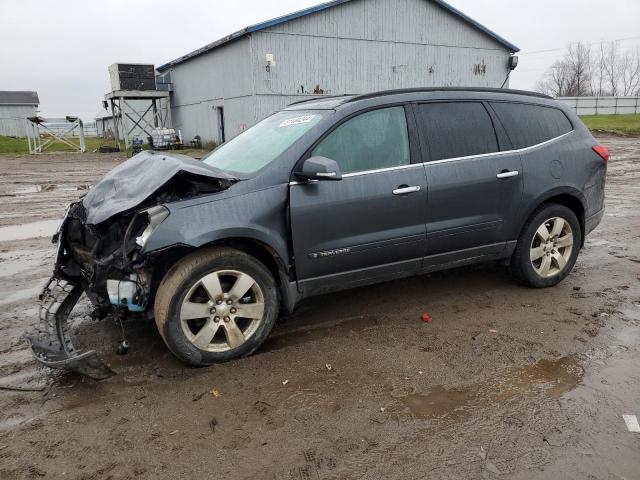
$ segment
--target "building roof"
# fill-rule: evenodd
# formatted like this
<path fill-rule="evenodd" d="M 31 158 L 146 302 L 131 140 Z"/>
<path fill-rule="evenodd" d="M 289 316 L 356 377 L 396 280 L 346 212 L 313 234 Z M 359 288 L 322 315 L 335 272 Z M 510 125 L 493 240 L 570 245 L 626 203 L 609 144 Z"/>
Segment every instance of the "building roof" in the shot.
<path fill-rule="evenodd" d="M 94 118 L 94 120 L 98 120 L 107 119 L 113 118 L 113 117 L 112 113 L 107 110 L 102 109 Z"/>
<path fill-rule="evenodd" d="M 252 33 L 267 29 L 298 18 L 313 14 L 350 1 L 352 0 L 333 0 L 260 23 L 246 27 L 229 35 L 169 62 L 158 67 L 157 70 L 161 72 L 185 61 L 208 52 L 231 41 L 245 36 Z M 520 49 L 516 46 L 443 0 L 429 0 L 466 22 L 474 28 L 487 35 L 513 53 L 517 53 Z"/>
<path fill-rule="evenodd" d="M 39 100 L 37 92 L 29 91 L 0 91 L 0 105 L 39 105 Z"/>

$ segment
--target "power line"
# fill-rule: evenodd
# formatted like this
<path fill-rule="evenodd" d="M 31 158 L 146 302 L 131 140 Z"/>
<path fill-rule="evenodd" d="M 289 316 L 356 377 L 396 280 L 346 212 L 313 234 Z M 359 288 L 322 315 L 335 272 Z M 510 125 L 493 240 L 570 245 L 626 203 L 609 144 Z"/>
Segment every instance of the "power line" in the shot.
<path fill-rule="evenodd" d="M 617 42 L 633 40 L 640 39 L 640 36 L 636 36 L 632 37 L 629 37 L 611 40 L 605 40 L 587 43 L 586 45 L 595 45 L 607 42 L 607 43 L 612 42 Z M 559 52 L 567 50 L 565 46 L 564 48 L 560 48 L 543 50 L 528 52 L 519 53 L 519 55 L 530 55 L 544 53 Z"/>

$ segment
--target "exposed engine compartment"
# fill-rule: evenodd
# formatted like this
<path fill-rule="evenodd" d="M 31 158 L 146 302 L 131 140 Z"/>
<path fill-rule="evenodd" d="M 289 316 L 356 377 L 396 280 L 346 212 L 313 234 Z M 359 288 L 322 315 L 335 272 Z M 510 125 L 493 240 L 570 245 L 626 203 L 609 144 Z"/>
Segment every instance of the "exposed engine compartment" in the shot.
<path fill-rule="evenodd" d="M 235 183 L 236 179 L 218 170 L 184 156 L 159 155 L 152 152 L 143 152 L 112 170 L 79 201 L 69 205 L 61 227 L 53 238 L 58 247 L 53 276 L 40 296 L 40 329 L 27 337 L 37 360 L 49 367 L 74 371 L 96 378 L 104 378 L 113 372 L 100 361 L 95 351 L 84 351 L 75 346 L 67 323 L 68 317 L 84 291 L 94 307 L 94 317 L 103 318 L 114 311 L 118 316 L 122 311 L 143 312 L 151 304 L 156 287 L 171 263 L 182 254 L 184 247 L 177 245 L 171 255 L 154 252 L 143 254 L 144 244 L 153 231 L 170 213 L 164 204 L 219 192 L 228 188 Z"/>

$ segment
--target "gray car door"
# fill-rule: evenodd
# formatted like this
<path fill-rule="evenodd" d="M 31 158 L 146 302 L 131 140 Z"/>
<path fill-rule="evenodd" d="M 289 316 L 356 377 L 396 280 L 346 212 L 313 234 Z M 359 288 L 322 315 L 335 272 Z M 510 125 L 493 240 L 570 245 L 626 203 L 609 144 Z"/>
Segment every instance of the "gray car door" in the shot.
<path fill-rule="evenodd" d="M 292 182 L 290 189 L 290 216 L 297 277 L 302 286 L 309 290 L 344 288 L 369 281 L 418 271 L 421 265 L 426 243 L 424 216 L 426 204 L 426 178 L 422 164 L 411 164 L 411 151 L 404 106 L 398 106 L 368 111 L 348 119 L 321 140 L 311 153 L 336 160 L 344 177 L 341 181 Z"/>
<path fill-rule="evenodd" d="M 462 102 L 436 102 L 416 105 L 415 110 L 422 141 L 426 173 L 429 189 L 426 219 L 427 229 L 427 253 L 426 266 L 456 259 L 447 257 L 447 253 L 456 252 L 454 257 L 461 258 L 497 253 L 505 248 L 505 233 L 518 214 L 522 197 L 522 173 L 521 160 L 518 153 L 507 151 L 507 145 L 501 150 L 491 115 L 483 102 L 466 101 Z"/>

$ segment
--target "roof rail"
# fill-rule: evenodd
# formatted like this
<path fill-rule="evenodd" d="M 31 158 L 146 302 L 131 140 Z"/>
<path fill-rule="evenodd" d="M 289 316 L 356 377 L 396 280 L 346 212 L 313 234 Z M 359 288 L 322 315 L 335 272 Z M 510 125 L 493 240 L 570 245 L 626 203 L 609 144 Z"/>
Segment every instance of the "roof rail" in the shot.
<path fill-rule="evenodd" d="M 355 96 L 346 100 L 345 103 L 382 96 L 401 94 L 412 93 L 451 91 L 465 91 L 474 92 L 497 93 L 515 94 L 548 99 L 553 99 L 553 97 L 540 93 L 521 90 L 496 88 L 482 87 L 424 87 L 420 88 L 414 88 L 387 90 L 369 93 Z"/>
<path fill-rule="evenodd" d="M 351 94 L 343 94 L 339 95 L 321 95 L 301 100 L 296 101 L 289 104 L 287 106 L 295 105 L 308 102 L 327 99 L 331 99 L 354 96 Z"/>

